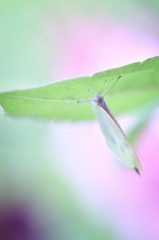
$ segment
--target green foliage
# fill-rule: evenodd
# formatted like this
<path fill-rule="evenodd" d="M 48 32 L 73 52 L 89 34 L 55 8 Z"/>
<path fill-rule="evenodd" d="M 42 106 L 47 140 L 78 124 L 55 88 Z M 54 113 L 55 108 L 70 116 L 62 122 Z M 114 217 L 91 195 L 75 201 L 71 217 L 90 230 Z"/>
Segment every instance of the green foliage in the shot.
<path fill-rule="evenodd" d="M 159 57 L 149 59 L 141 63 L 140 62 L 132 64 L 119 68 L 97 73 L 91 77 L 86 77 L 80 78 L 59 82 L 45 86 L 33 89 L 3 93 L 0 94 L 0 103 L 7 114 L 16 117 L 31 117 L 41 119 L 71 120 L 91 120 L 95 118 L 92 108 L 83 103 L 76 103 L 76 99 L 89 99 L 94 97 L 95 93 L 100 92 L 104 85 L 104 91 L 109 89 L 116 80 L 119 75 L 122 74 L 122 78 L 120 78 L 118 82 L 111 91 L 105 98 L 108 106 L 114 114 L 119 114 L 139 108 L 144 106 L 155 100 L 159 99 Z"/>

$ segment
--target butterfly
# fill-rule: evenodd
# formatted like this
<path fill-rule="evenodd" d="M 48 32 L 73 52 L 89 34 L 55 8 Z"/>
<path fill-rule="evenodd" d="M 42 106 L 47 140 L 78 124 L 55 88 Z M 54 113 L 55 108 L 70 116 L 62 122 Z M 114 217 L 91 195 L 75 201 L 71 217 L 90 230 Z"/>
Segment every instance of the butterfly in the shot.
<path fill-rule="evenodd" d="M 135 171 L 139 174 L 139 170 L 143 170 L 140 163 L 129 142 L 127 138 L 115 117 L 113 115 L 109 108 L 104 100 L 105 95 L 109 92 L 119 79 L 123 75 L 120 75 L 112 86 L 107 93 L 106 93 L 102 96 L 100 95 L 102 92 L 97 93 L 94 99 L 87 100 L 81 102 L 91 102 L 91 104 L 95 113 L 100 126 L 102 132 L 105 137 L 107 145 L 111 151 L 115 154 L 120 161 L 122 163 L 127 167 Z M 76 102 L 80 102 L 82 101 L 78 101 Z"/>

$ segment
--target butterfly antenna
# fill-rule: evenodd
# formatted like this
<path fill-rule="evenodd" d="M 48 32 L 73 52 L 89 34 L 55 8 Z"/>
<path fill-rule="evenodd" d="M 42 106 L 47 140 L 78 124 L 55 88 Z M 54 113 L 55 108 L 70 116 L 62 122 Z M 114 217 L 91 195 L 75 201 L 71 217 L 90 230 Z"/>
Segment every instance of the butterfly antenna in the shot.
<path fill-rule="evenodd" d="M 106 79 L 103 84 L 103 86 L 100 92 L 101 94 L 103 92 L 104 86 L 107 81 L 107 79 Z"/>
<path fill-rule="evenodd" d="M 91 95 L 92 95 L 93 92 L 93 96 L 94 98 L 95 94 L 91 87 L 84 83 L 80 83 L 86 86 L 87 88 L 88 86 L 88 89 Z"/>
<path fill-rule="evenodd" d="M 118 81 L 122 76 L 122 74 L 120 74 L 116 81 L 114 83 L 110 88 L 104 95 L 103 97 L 106 96 L 107 93 L 110 92 L 110 91 Z"/>

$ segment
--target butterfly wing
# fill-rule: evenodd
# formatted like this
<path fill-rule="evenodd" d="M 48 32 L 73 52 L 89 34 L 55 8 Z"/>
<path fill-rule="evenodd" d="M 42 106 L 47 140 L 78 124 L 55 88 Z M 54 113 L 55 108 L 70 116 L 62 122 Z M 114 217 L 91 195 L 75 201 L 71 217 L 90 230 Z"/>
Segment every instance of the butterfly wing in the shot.
<path fill-rule="evenodd" d="M 96 114 L 101 129 L 105 137 L 107 144 L 110 149 L 119 159 L 124 165 L 138 172 L 138 169 L 142 170 L 141 164 L 140 163 L 136 155 L 132 149 L 125 135 L 116 120 L 115 121 L 113 120 L 114 116 L 112 114 L 113 118 L 106 112 L 103 108 L 94 103 L 93 104 L 93 108 Z"/>

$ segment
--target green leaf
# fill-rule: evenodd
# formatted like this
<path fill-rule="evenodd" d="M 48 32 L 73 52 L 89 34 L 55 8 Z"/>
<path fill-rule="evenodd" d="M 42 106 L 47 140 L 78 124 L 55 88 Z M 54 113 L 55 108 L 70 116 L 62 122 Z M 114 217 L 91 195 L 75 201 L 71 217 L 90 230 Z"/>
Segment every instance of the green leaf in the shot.
<path fill-rule="evenodd" d="M 0 103 L 7 114 L 16 117 L 32 117 L 41 119 L 72 120 L 91 120 L 95 118 L 92 108 L 83 103 L 79 103 L 77 104 L 75 99 L 89 99 L 93 97 L 95 93 L 100 92 L 104 86 L 104 91 L 109 89 L 116 80 L 119 75 L 122 74 L 122 76 L 110 92 L 105 98 L 106 101 L 113 114 L 119 114 L 136 109 L 137 108 L 142 107 L 155 100 L 159 99 L 159 57 L 155 57 L 147 60 L 141 63 L 139 62 L 122 67 L 98 73 L 90 77 L 85 77 L 59 82 L 45 86 L 33 89 L 9 92 L 0 94 Z"/>

